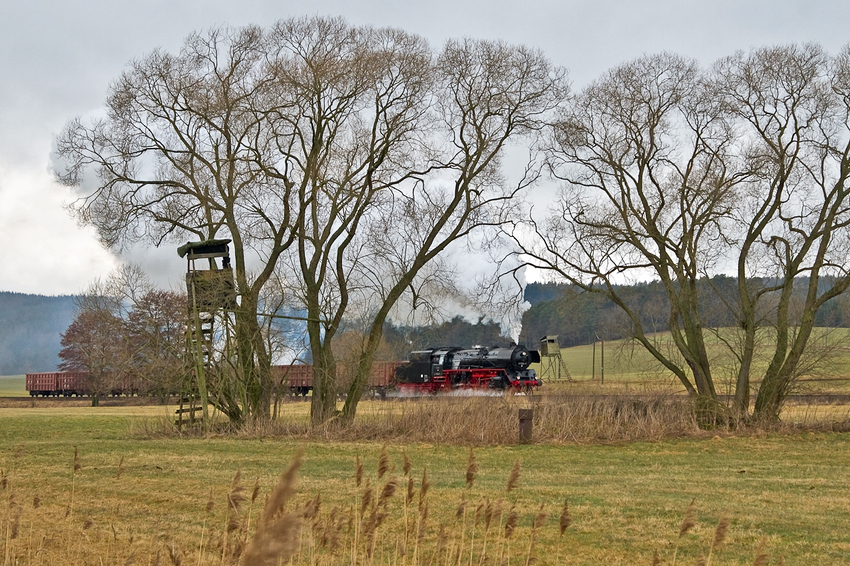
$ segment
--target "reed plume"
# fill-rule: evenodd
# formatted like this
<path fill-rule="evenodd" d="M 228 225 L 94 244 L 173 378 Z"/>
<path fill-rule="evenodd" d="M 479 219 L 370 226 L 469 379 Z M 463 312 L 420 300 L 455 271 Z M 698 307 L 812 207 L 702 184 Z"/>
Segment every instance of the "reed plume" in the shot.
<path fill-rule="evenodd" d="M 506 492 L 510 492 L 517 487 L 520 473 L 521 467 L 520 459 L 516 459 L 512 469 L 509 475 L 508 481 L 506 487 Z"/>
<path fill-rule="evenodd" d="M 294 493 L 298 469 L 301 465 L 302 451 L 299 450 L 289 468 L 284 472 L 275 488 L 271 492 L 262 512 L 256 531 L 244 554 L 243 566 L 272 566 L 288 560 L 297 551 L 297 543 L 301 520 L 298 513 L 285 511 L 285 506 Z"/>
<path fill-rule="evenodd" d="M 753 566 L 767 566 L 769 560 L 769 556 L 766 552 L 766 539 L 762 538 L 756 551 L 755 560 L 754 558 Z"/>
<path fill-rule="evenodd" d="M 559 519 L 560 536 L 563 536 L 567 528 L 571 525 L 572 521 L 571 515 L 569 510 L 568 501 L 565 499 Z"/>
<path fill-rule="evenodd" d="M 727 535 L 730 523 L 730 519 L 727 512 L 725 512 L 721 517 L 715 530 L 714 536 L 706 562 L 706 566 L 710 565 L 714 551 L 722 545 Z"/>
<path fill-rule="evenodd" d="M 544 525 L 548 515 L 544 510 L 545 502 L 541 502 L 537 513 L 533 521 L 526 556 L 525 566 L 530 566 L 532 560 L 532 552 L 537 530 Z"/>
<path fill-rule="evenodd" d="M 259 478 L 256 478 L 254 486 L 252 490 L 251 498 L 250 499 L 252 504 L 254 504 L 260 492 Z"/>
<path fill-rule="evenodd" d="M 464 515 L 465 510 L 466 506 L 466 496 L 465 492 L 461 494 L 461 500 L 457 508 L 455 515 L 455 519 L 461 519 Z"/>
<path fill-rule="evenodd" d="M 231 483 L 231 489 L 227 496 L 228 504 L 228 515 L 227 532 L 230 533 L 240 528 L 240 512 L 242 503 L 248 500 L 244 493 L 244 489 L 241 484 L 241 470 L 237 470 Z"/>
<path fill-rule="evenodd" d="M 474 525 L 477 526 L 482 519 L 484 515 L 485 505 L 485 501 L 481 501 L 476 507 L 474 514 Z"/>
<path fill-rule="evenodd" d="M 504 538 L 508 539 L 511 537 L 516 527 L 518 519 L 518 514 L 513 505 L 509 511 L 508 516 L 506 520 L 504 531 Z"/>
<path fill-rule="evenodd" d="M 420 511 L 419 523 L 418 536 L 418 541 L 422 541 L 425 537 L 427 521 L 429 513 L 429 508 L 427 504 L 424 504 Z"/>
<path fill-rule="evenodd" d="M 544 502 L 541 502 L 536 516 L 533 523 L 533 529 L 536 530 L 542 527 L 545 523 L 548 517 L 548 513 L 544 512 Z"/>
<path fill-rule="evenodd" d="M 474 452 L 472 448 L 470 448 L 466 473 L 466 488 L 468 489 L 472 487 L 476 478 L 478 470 L 478 465 L 476 462 Z"/>
<path fill-rule="evenodd" d="M 485 532 L 489 529 L 492 521 L 493 515 L 493 506 L 489 498 L 486 498 L 486 501 L 484 511 L 484 516 Z"/>
<path fill-rule="evenodd" d="M 689 530 L 695 526 L 695 498 L 692 499 L 687 508 L 680 529 L 672 561 L 672 565 L 675 566 L 679 548 L 682 538 Z"/>
<path fill-rule="evenodd" d="M 360 487 L 362 482 L 363 476 L 363 467 L 358 454 L 357 454 L 356 458 L 356 462 L 355 481 L 356 487 Z"/>
<path fill-rule="evenodd" d="M 383 477 L 387 471 L 389 467 L 389 461 L 386 449 L 386 446 L 383 446 L 379 457 L 378 471 L 377 469 L 379 479 Z"/>
<path fill-rule="evenodd" d="M 363 494 L 361 500 L 360 515 L 361 519 L 364 516 L 372 501 L 372 490 L 368 478 L 364 487 Z"/>
<path fill-rule="evenodd" d="M 689 530 L 695 526 L 695 515 L 694 510 L 695 498 L 693 498 L 687 508 L 681 527 L 680 526 L 679 538 L 683 537 Z"/>
<path fill-rule="evenodd" d="M 420 486 L 419 499 L 419 505 L 420 511 L 424 504 L 426 496 L 431 484 L 428 480 L 427 471 L 427 467 L 423 470 L 423 474 Z"/>
<path fill-rule="evenodd" d="M 395 479 L 389 479 L 382 490 L 378 500 L 378 507 L 386 506 L 388 501 L 395 493 L 397 487 L 397 483 Z"/>
<path fill-rule="evenodd" d="M 410 461 L 407 455 L 405 450 L 403 449 L 402 453 L 403 459 L 403 472 L 404 476 L 408 476 L 412 466 Z"/>
<path fill-rule="evenodd" d="M 405 505 L 408 506 L 412 503 L 415 493 L 414 481 L 412 477 L 408 477 L 407 490 L 405 501 Z"/>

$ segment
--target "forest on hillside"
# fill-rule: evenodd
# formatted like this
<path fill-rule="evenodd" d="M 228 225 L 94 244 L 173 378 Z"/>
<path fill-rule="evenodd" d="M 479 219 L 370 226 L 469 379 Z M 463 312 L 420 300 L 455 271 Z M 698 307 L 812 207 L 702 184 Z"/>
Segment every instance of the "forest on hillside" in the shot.
<path fill-rule="evenodd" d="M 46 296 L 7 292 L 0 292 L 0 375 L 15 375 L 30 372 L 54 371 L 59 363 L 58 353 L 60 349 L 61 333 L 65 331 L 74 318 L 74 296 Z"/>
<path fill-rule="evenodd" d="M 531 283 L 526 287 L 524 297 L 532 305 L 523 315 L 521 342 L 532 345 L 545 335 L 557 335 L 561 346 L 566 347 L 591 343 L 597 338 L 609 340 L 630 337 L 633 332 L 632 326 L 620 308 L 602 295 L 583 291 L 569 284 L 547 283 Z M 727 302 L 729 297 L 735 297 L 737 281 L 733 277 L 718 276 L 711 279 L 701 279 L 698 283 L 701 316 L 705 326 L 715 328 L 738 326 L 736 304 Z M 640 314 L 644 328 L 653 332 L 661 332 L 669 329 L 669 306 L 664 288 L 659 281 L 617 286 L 617 293 Z M 825 303 L 816 316 L 816 327 L 850 327 L 850 297 L 845 293 Z M 762 315 L 769 324 L 773 313 L 767 308 Z M 802 280 L 799 289 L 805 289 L 807 282 Z"/>

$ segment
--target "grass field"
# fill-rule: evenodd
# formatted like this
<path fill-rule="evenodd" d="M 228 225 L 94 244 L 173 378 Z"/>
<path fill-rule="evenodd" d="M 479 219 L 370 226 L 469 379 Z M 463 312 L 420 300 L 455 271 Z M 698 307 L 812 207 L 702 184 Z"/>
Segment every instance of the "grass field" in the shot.
<path fill-rule="evenodd" d="M 605 384 L 601 380 L 601 347 L 597 344 L 595 372 L 590 345 L 561 351 L 573 381 L 545 382 L 543 399 L 479 400 L 474 414 L 464 402 L 433 404 L 431 423 L 458 422 L 477 430 L 504 428 L 502 438 L 516 438 L 516 407 L 535 406 L 535 437 L 545 444 L 520 445 L 487 443 L 474 449 L 478 478 L 466 488 L 470 435 L 458 445 L 413 441 L 418 404 L 362 402 L 357 420 L 368 424 L 406 417 L 405 429 L 393 436 L 369 436 L 381 426 L 360 428 L 360 441 L 322 441 L 298 432 L 307 426 L 309 403 L 286 403 L 281 407 L 281 422 L 292 424 L 288 438 L 258 431 L 232 436 L 166 435 L 174 406 L 87 406 L 87 400 L 5 401 L 0 407 L 0 565 L 70 564 L 215 565 L 239 563 L 258 521 L 262 505 L 299 449 L 304 449 L 297 492 L 288 505 L 307 516 L 293 564 L 477 565 L 642 564 L 671 564 L 846 564 L 850 549 L 850 436 L 840 433 L 814 432 L 689 435 L 679 440 L 624 442 L 628 435 L 599 436 L 591 425 L 584 436 L 576 436 L 577 421 L 566 422 L 561 431 L 540 430 L 540 423 L 559 422 L 558 405 L 602 393 L 674 395 L 682 391 L 679 382 L 661 371 L 645 353 L 606 341 Z M 804 392 L 847 393 L 850 353 L 837 346 L 826 364 L 804 380 Z M 806 406 L 791 402 L 782 414 L 786 424 L 849 423 L 850 411 L 846 405 Z M 0 397 L 25 397 L 24 376 L 0 376 Z M 695 525 L 680 536 L 687 506 L 694 501 Z M 507 481 L 517 460 L 522 464 L 517 488 L 506 492 Z M 607 427 L 632 427 L 615 406 Z M 377 472 L 385 445 L 391 469 L 380 479 Z M 364 484 L 354 485 L 357 458 L 365 465 Z M 725 519 L 730 521 L 723 543 L 712 547 Z M 378 493 L 396 492 L 378 507 Z M 570 525 L 564 527 L 564 501 L 568 502 Z M 432 485 L 420 506 L 423 481 Z M 404 472 L 405 456 L 412 465 L 409 475 Z M 506 536 L 513 515 L 517 527 Z M 479 410 L 492 401 L 496 410 Z"/>
<path fill-rule="evenodd" d="M 16 375 L 14 376 L 0 376 L 0 397 L 15 397 L 26 396 L 28 394 L 25 388 L 25 375 Z"/>
<path fill-rule="evenodd" d="M 753 564 L 760 543 L 774 565 L 782 557 L 785 564 L 845 564 L 850 551 L 850 436 L 830 433 L 733 437 L 619 445 L 497 446 L 476 449 L 477 478 L 470 489 L 465 488 L 470 451 L 467 447 L 421 444 L 387 445 L 390 469 L 382 479 L 376 477 L 382 446 L 373 442 L 322 442 L 264 437 L 163 438 L 150 432 L 172 413 L 166 407 L 78 408 L 66 409 L 0 409 L 1 518 L 5 517 L 0 541 L 8 564 L 220 564 L 230 538 L 256 524 L 260 505 L 299 448 L 305 449 L 295 505 L 304 505 L 320 493 L 321 511 L 302 535 L 302 550 L 294 564 L 353 564 L 351 550 L 320 548 L 321 534 L 335 512 L 342 539 L 355 544 L 342 520 L 346 516 L 365 529 L 366 520 L 357 519 L 366 484 L 357 489 L 354 480 L 357 457 L 366 465 L 364 477 L 378 493 L 389 477 L 398 480 L 398 492 L 390 499 L 371 559 L 359 551 L 356 563 L 395 564 L 448 563 L 448 559 L 430 560 L 439 544 L 441 523 L 449 553 L 464 549 L 456 564 L 479 563 L 484 539 L 490 546 L 483 563 L 525 564 L 530 555 L 540 564 L 652 564 L 656 549 L 663 564 L 691 564 L 708 555 L 721 517 L 732 520 L 723 546 L 711 552 L 711 564 Z M 431 487 L 425 500 L 429 510 L 425 525 L 411 536 L 409 525 L 417 524 L 417 500 L 425 466 Z M 482 511 L 486 499 L 503 512 L 485 537 Z M 410 459 L 415 498 L 405 506 L 404 454 Z M 678 538 L 686 507 L 694 499 L 696 526 Z M 517 459 L 522 463 L 517 489 L 506 493 L 505 486 Z M 245 497 L 235 523 L 227 502 L 236 492 Z M 508 540 L 503 533 L 512 505 L 517 513 L 517 528 Z M 562 537 L 558 524 L 566 499 L 571 520 Z M 530 537 L 542 503 L 548 520 Z M 256 481 L 260 494 L 253 506 L 249 501 Z M 463 500 L 468 506 L 459 517 L 456 511 Z M 241 524 L 228 534 L 228 524 Z M 241 481 L 232 483 L 238 469 Z"/>
<path fill-rule="evenodd" d="M 572 380 L 602 384 L 604 364 L 604 383 L 611 387 L 632 391 L 659 391 L 668 392 L 685 391 L 680 382 L 668 371 L 661 368 L 659 363 L 643 348 L 625 340 L 605 341 L 603 363 L 602 343 L 560 349 L 563 362 Z M 801 380 L 799 391 L 806 393 L 850 393 L 850 329 L 836 328 L 816 328 L 810 341 L 810 350 L 821 358 Z M 709 354 L 713 360 L 712 371 L 719 394 L 732 394 L 737 369 L 727 348 L 721 345 L 718 339 L 707 334 L 707 343 Z M 766 367 L 773 346 L 768 336 L 761 336 L 752 374 L 755 380 Z M 546 382 L 558 375 L 556 362 L 544 358 L 541 364 L 532 365 Z M 672 353 L 675 349 L 667 332 L 652 336 L 660 350 Z M 732 341 L 732 330 L 721 329 L 720 334 L 723 338 Z"/>

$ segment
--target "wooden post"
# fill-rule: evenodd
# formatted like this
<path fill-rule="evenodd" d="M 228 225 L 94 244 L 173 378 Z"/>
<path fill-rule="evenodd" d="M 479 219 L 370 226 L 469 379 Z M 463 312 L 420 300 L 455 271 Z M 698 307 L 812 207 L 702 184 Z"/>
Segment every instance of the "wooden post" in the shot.
<path fill-rule="evenodd" d="M 592 381 L 595 381 L 595 377 L 596 357 L 596 342 L 598 338 L 599 337 L 594 337 L 597 339 L 594 339 L 592 349 Z"/>
<path fill-rule="evenodd" d="M 518 409 L 519 429 L 519 434 L 520 442 L 524 444 L 530 443 L 532 441 L 533 433 L 533 409 Z"/>
<path fill-rule="evenodd" d="M 601 377 L 601 384 L 604 384 L 604 339 L 601 339 L 601 357 L 600 361 Z"/>

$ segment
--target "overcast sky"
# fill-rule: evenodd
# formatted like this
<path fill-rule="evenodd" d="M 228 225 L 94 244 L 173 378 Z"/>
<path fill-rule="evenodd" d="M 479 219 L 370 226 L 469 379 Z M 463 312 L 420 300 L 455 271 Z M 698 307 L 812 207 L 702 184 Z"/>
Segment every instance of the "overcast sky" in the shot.
<path fill-rule="evenodd" d="M 643 54 L 668 51 L 695 58 L 706 64 L 740 49 L 783 43 L 818 42 L 833 54 L 850 41 L 850 5 L 849 1 L 731 0 L 574 1 L 434 0 L 427 2 L 332 0 L 295 1 L 229 0 L 136 0 L 129 2 L 98 0 L 0 0 L 0 271 L 0 291 L 51 294 L 75 294 L 123 260 L 101 247 L 91 229 L 78 227 L 64 208 L 74 197 L 71 190 L 56 183 L 48 166 L 53 139 L 69 119 L 98 112 L 110 84 L 133 58 L 141 58 L 157 46 L 175 52 L 190 32 L 217 26 L 255 24 L 267 26 L 280 19 L 304 15 L 344 16 L 350 23 L 397 27 L 425 36 L 436 48 L 451 37 L 495 38 L 542 48 L 555 64 L 568 68 L 574 88 L 580 88 L 609 68 Z M 164 250 L 138 249 L 132 256 L 163 285 L 179 285 L 184 267 L 171 244 Z"/>

